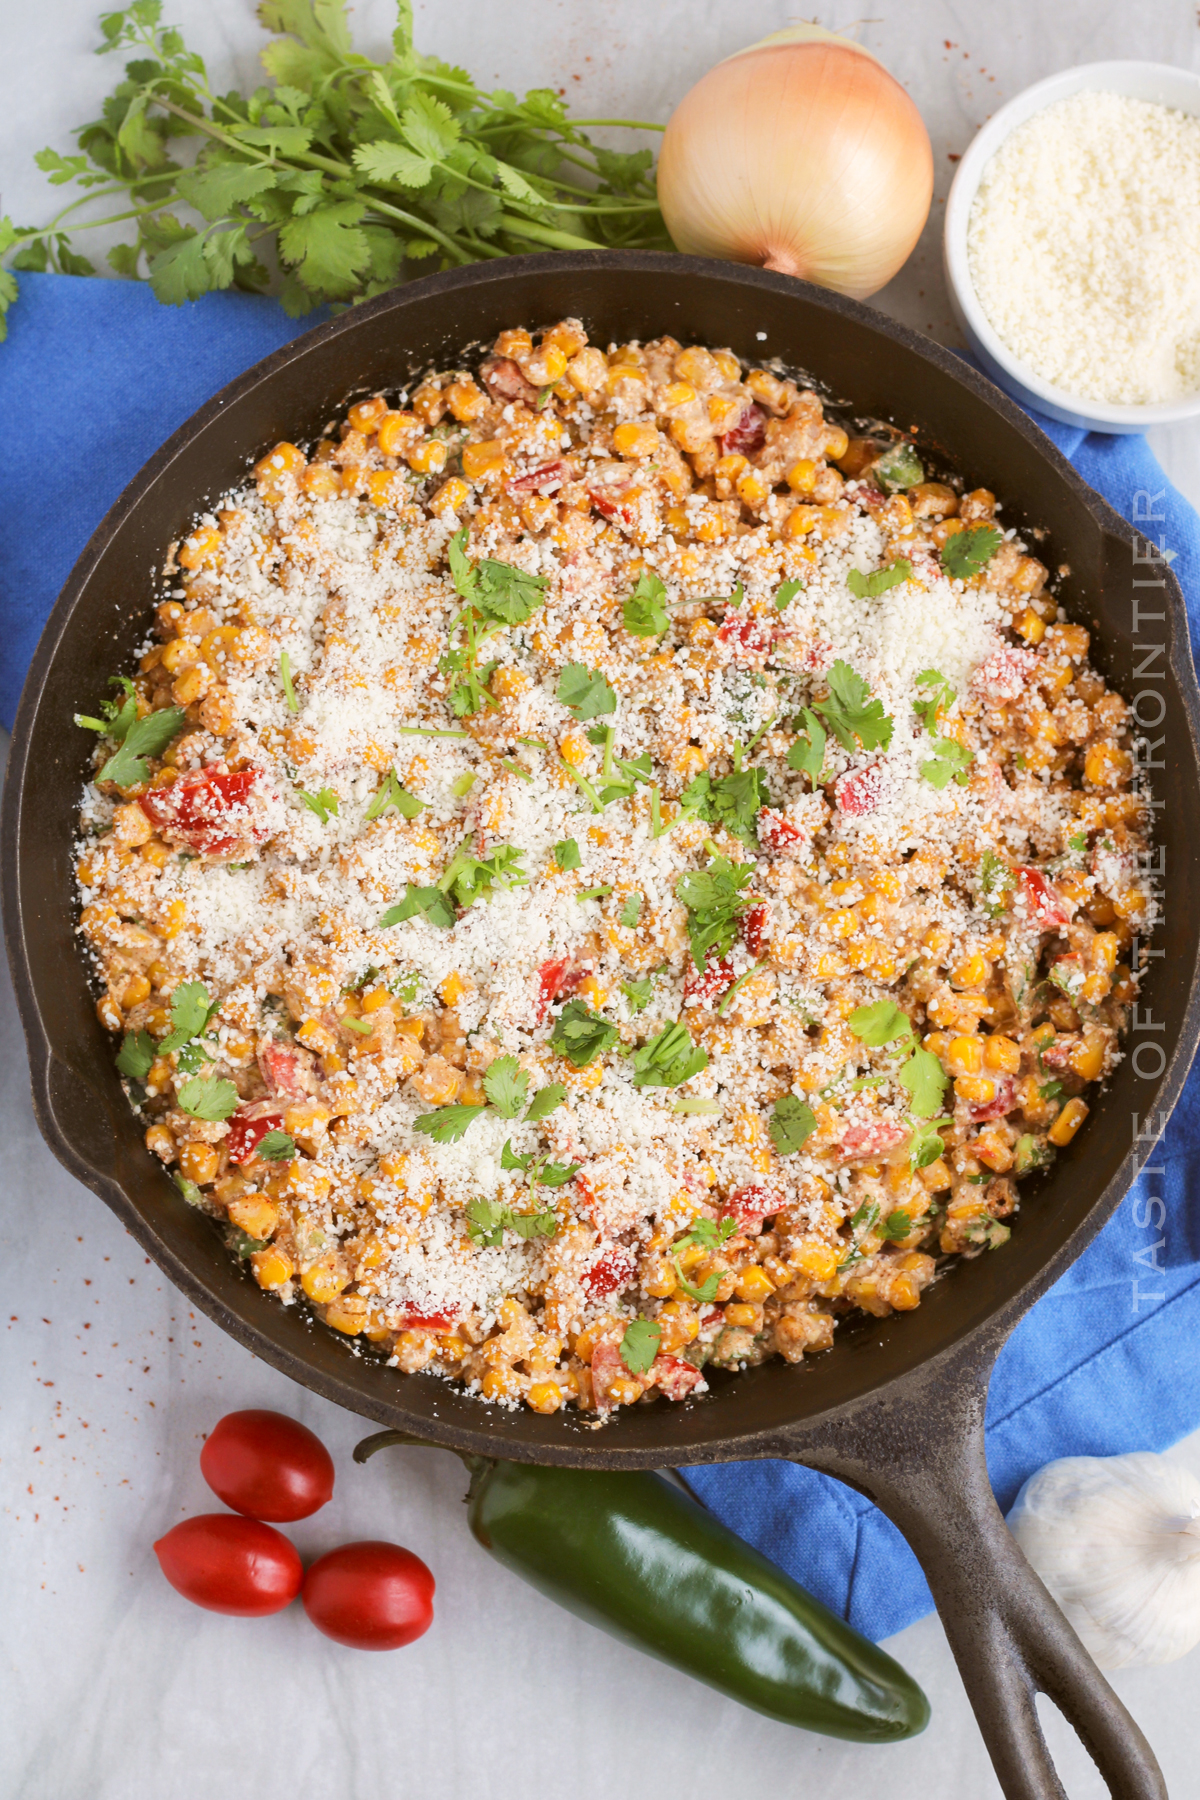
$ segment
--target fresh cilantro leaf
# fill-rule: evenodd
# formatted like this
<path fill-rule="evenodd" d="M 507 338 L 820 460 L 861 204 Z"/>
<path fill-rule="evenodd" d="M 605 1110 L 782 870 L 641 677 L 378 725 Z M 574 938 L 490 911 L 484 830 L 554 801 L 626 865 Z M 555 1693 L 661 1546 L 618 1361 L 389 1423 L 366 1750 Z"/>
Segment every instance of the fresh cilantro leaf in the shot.
<path fill-rule="evenodd" d="M 902 441 L 895 444 L 883 453 L 871 467 L 871 473 L 878 484 L 888 493 L 909 489 L 923 482 L 925 478 L 924 468 L 911 443 Z"/>
<path fill-rule="evenodd" d="M 948 1080 L 937 1056 L 925 1049 L 919 1047 L 914 1049 L 908 1060 L 899 1072 L 898 1079 L 910 1094 L 914 1113 L 925 1119 L 938 1112 Z"/>
<path fill-rule="evenodd" d="M 912 566 L 908 559 L 901 558 L 888 566 L 865 575 L 853 567 L 847 573 L 847 585 L 854 596 L 860 599 L 878 597 L 893 587 L 912 578 Z"/>
<path fill-rule="evenodd" d="M 879 1216 L 879 1204 L 872 1202 L 864 1202 L 849 1219 L 851 1230 L 864 1235 L 873 1228 Z"/>
<path fill-rule="evenodd" d="M 327 823 L 330 817 L 338 813 L 339 807 L 338 797 L 334 791 L 326 787 L 314 793 L 298 790 L 298 796 L 306 808 L 316 815 L 321 824 Z"/>
<path fill-rule="evenodd" d="M 685 1026 L 677 1022 L 669 1022 L 658 1034 L 635 1052 L 632 1059 L 633 1085 L 637 1087 L 677 1087 L 708 1067 L 709 1059 L 707 1052 L 695 1044 Z"/>
<path fill-rule="evenodd" d="M 893 732 L 893 720 L 884 713 L 882 701 L 871 697 L 865 681 L 845 661 L 838 659 L 828 673 L 829 696 L 816 704 L 815 710 L 822 714 L 843 749 L 852 752 L 861 744 L 862 749 L 889 748 Z"/>
<path fill-rule="evenodd" d="M 555 1021 L 548 1041 L 551 1048 L 563 1056 L 577 1068 L 587 1067 L 597 1055 L 607 1052 L 619 1039 L 620 1034 L 616 1027 L 603 1019 L 581 999 L 568 1001 Z"/>
<path fill-rule="evenodd" d="M 490 1109 L 485 1105 L 450 1105 L 419 1117 L 413 1121 L 413 1130 L 428 1136 L 436 1143 L 452 1143 L 461 1139 L 474 1121 Z"/>
<path fill-rule="evenodd" d="M 652 996 L 652 980 L 649 975 L 628 983 L 622 983 L 622 991 L 628 1001 L 631 1011 L 635 1014 L 640 1013 L 649 1003 Z"/>
<path fill-rule="evenodd" d="M 619 1346 L 621 1360 L 634 1375 L 646 1373 L 651 1367 L 658 1353 L 663 1329 L 657 1322 L 642 1318 L 636 1318 L 626 1327 Z"/>
<path fill-rule="evenodd" d="M 824 728 L 809 708 L 805 707 L 802 713 L 805 729 L 788 749 L 786 759 L 788 766 L 794 770 L 807 774 L 814 790 L 820 785 L 825 756 L 827 736 Z"/>
<path fill-rule="evenodd" d="M 899 1241 L 908 1236 L 913 1229 L 911 1213 L 904 1209 L 895 1209 L 883 1220 L 880 1229 L 884 1241 Z"/>
<path fill-rule="evenodd" d="M 502 1241 L 505 1213 L 509 1210 L 497 1201 L 480 1198 L 468 1203 L 465 1210 L 468 1223 L 468 1234 L 472 1241 L 481 1247 L 498 1247 Z"/>
<path fill-rule="evenodd" d="M 199 1044 L 193 1042 L 184 1044 L 176 1053 L 176 1071 L 186 1074 L 198 1074 L 206 1063 L 212 1060 L 211 1053 L 206 1053 Z"/>
<path fill-rule="evenodd" d="M 922 1122 L 912 1119 L 913 1131 L 909 1148 L 909 1168 L 914 1172 L 929 1166 L 942 1156 L 945 1146 L 940 1134 L 940 1128 L 953 1122 L 947 1115 Z"/>
<path fill-rule="evenodd" d="M 1087 839 L 1085 833 L 1078 833 L 1070 836 L 1067 841 L 1067 845 L 1070 850 L 1078 854 L 1084 853 L 1087 848 Z"/>
<path fill-rule="evenodd" d="M 692 1230 L 675 1243 L 670 1253 L 674 1262 L 678 1284 L 688 1296 L 702 1304 L 710 1304 L 715 1297 L 721 1277 L 715 1272 L 711 1273 L 699 1284 L 692 1284 L 683 1273 L 678 1260 L 683 1250 L 691 1244 L 698 1243 L 709 1249 L 718 1248 L 737 1228 L 737 1221 L 731 1217 L 723 1219 L 718 1226 L 711 1219 L 699 1219 Z"/>
<path fill-rule="evenodd" d="M 232 1081 L 207 1078 L 193 1077 L 179 1087 L 177 1097 L 180 1108 L 197 1118 L 209 1122 L 224 1121 L 235 1111 L 239 1103 L 237 1089 Z"/>
<path fill-rule="evenodd" d="M 146 1031 L 140 1030 L 135 1033 L 126 1033 L 116 1060 L 116 1065 L 120 1073 L 132 1081 L 144 1082 L 157 1055 L 155 1043 Z"/>
<path fill-rule="evenodd" d="M 622 616 L 624 627 L 635 635 L 646 638 L 659 636 L 668 629 L 670 619 L 663 604 L 667 590 L 660 578 L 648 570 L 643 570 L 633 591 L 623 603 Z"/>
<path fill-rule="evenodd" d="M 1000 917 L 1004 911 L 1003 896 L 1014 887 L 1015 878 L 1007 863 L 993 851 L 989 849 L 984 852 L 979 868 L 979 886 L 985 909 L 991 918 Z"/>
<path fill-rule="evenodd" d="M 943 569 L 952 578 L 966 580 L 981 572 L 994 555 L 1002 540 L 1002 533 L 994 526 L 980 524 L 965 529 L 950 536 L 941 549 L 940 558 Z"/>
<path fill-rule="evenodd" d="M 558 1219 L 552 1209 L 536 1213 L 517 1213 L 506 1207 L 504 1211 L 503 1225 L 525 1240 L 529 1240 L 536 1236 L 552 1237 L 557 1229 Z"/>
<path fill-rule="evenodd" d="M 560 1164 L 550 1161 L 543 1161 L 535 1166 L 531 1177 L 537 1184 L 552 1188 L 556 1188 L 563 1185 L 577 1174 L 581 1166 L 578 1162 Z"/>
<path fill-rule="evenodd" d="M 526 1114 L 526 1122 L 535 1123 L 549 1116 L 566 1099 L 566 1089 L 561 1083 L 550 1083 L 536 1092 Z"/>
<path fill-rule="evenodd" d="M 288 710 L 294 714 L 299 711 L 299 702 L 296 695 L 292 678 L 289 654 L 284 650 L 279 657 L 279 674 Z"/>
<path fill-rule="evenodd" d="M 490 896 L 494 888 L 505 888 L 527 884 L 529 878 L 518 865 L 526 853 L 510 845 L 501 845 L 486 859 L 476 858 L 467 847 L 473 840 L 468 838 L 464 841 L 439 880 L 438 889 L 464 907 L 468 907 L 480 899 Z"/>
<path fill-rule="evenodd" d="M 619 915 L 619 924 L 623 927 L 629 929 L 636 928 L 643 904 L 643 897 L 641 893 L 632 893 L 626 898 Z"/>
<path fill-rule="evenodd" d="M 453 902 L 437 887 L 419 887 L 410 881 L 406 885 L 405 898 L 384 913 L 379 923 L 381 929 L 418 917 L 425 917 L 431 925 L 445 929 L 453 928 L 457 917 Z"/>
<path fill-rule="evenodd" d="M 570 837 L 555 844 L 553 854 L 558 867 L 563 873 L 580 867 L 581 861 L 581 856 L 578 844 L 574 838 Z"/>
<path fill-rule="evenodd" d="M 502 1147 L 500 1165 L 503 1170 L 525 1173 L 535 1160 L 535 1153 L 531 1152 L 523 1156 L 516 1153 L 512 1148 L 511 1139 L 507 1139 Z"/>
<path fill-rule="evenodd" d="M 165 1055 L 178 1050 L 192 1039 L 201 1035 L 219 1010 L 219 1002 L 212 1001 L 206 986 L 198 981 L 180 983 L 172 992 L 170 1004 L 171 1015 L 174 1028 L 159 1044 L 159 1054 Z"/>
<path fill-rule="evenodd" d="M 956 690 L 938 670 L 930 668 L 918 673 L 915 679 L 918 694 L 913 703 L 913 710 L 922 720 L 926 731 L 932 735 L 936 733 L 938 712 L 948 712 L 956 697 Z"/>
<path fill-rule="evenodd" d="M 515 1118 L 525 1103 L 530 1079 L 528 1073 L 520 1069 L 516 1057 L 510 1055 L 498 1058 L 492 1062 L 483 1077 L 483 1087 L 488 1099 L 500 1114 L 507 1119 Z"/>
<path fill-rule="evenodd" d="M 774 1147 L 782 1157 L 799 1151 L 817 1129 L 817 1119 L 811 1106 L 793 1093 L 789 1092 L 781 1096 L 774 1105 L 768 1127 L 769 1134 Z"/>
<path fill-rule="evenodd" d="M 122 676 L 110 677 L 109 686 L 118 686 L 122 689 L 123 697 L 119 702 L 115 699 L 107 699 L 101 703 L 101 717 L 97 718 L 80 714 L 73 715 L 75 724 L 111 738 L 118 743 L 122 743 L 137 718 L 137 701 L 132 679 Z"/>
<path fill-rule="evenodd" d="M 599 671 L 590 671 L 583 663 L 573 662 L 564 665 L 556 689 L 556 698 L 581 721 L 613 713 L 616 709 L 616 694 Z"/>
<path fill-rule="evenodd" d="M 969 770 L 974 758 L 974 753 L 956 739 L 947 737 L 937 737 L 932 740 L 933 758 L 922 763 L 920 769 L 921 777 L 938 790 L 944 790 L 952 778 L 960 787 L 967 783 Z"/>
<path fill-rule="evenodd" d="M 293 1160 L 296 1155 L 296 1145 L 291 1135 L 282 1129 L 275 1129 L 265 1134 L 256 1147 L 256 1155 L 263 1160 L 280 1162 Z"/>
<path fill-rule="evenodd" d="M 705 773 L 696 776 L 681 795 L 682 804 L 691 814 L 723 828 L 753 848 L 757 846 L 757 815 L 762 807 L 772 805 L 763 770 L 756 768 L 737 771 L 722 777 L 713 777 Z"/>
<path fill-rule="evenodd" d="M 783 582 L 777 592 L 774 599 L 774 605 L 777 611 L 781 612 L 785 610 L 798 593 L 805 591 L 805 583 L 797 579 L 790 579 Z"/>
<path fill-rule="evenodd" d="M 1038 1091 L 1041 1098 L 1046 1099 L 1056 1098 L 1064 1092 L 1064 1085 L 1061 1080 L 1055 1079 L 1039 1085 Z"/>
<path fill-rule="evenodd" d="M 686 872 L 676 881 L 675 894 L 688 911 L 688 928 L 693 962 L 699 972 L 705 971 L 709 954 L 714 954 L 718 960 L 728 952 L 734 940 L 737 919 L 753 902 L 742 892 L 753 874 L 753 864 L 736 864 L 722 856 L 716 856 L 705 870 Z"/>
<path fill-rule="evenodd" d="M 401 784 L 395 772 L 391 769 L 373 797 L 364 815 L 366 821 L 372 821 L 391 808 L 395 808 L 405 819 L 415 818 L 421 811 L 428 809 L 427 804 L 408 792 Z"/>
<path fill-rule="evenodd" d="M 869 1047 L 881 1047 L 901 1039 L 908 1040 L 913 1036 L 912 1022 L 907 1013 L 892 1001 L 882 1000 L 859 1008 L 850 1014 L 847 1022 L 852 1033 Z"/>
<path fill-rule="evenodd" d="M 490 559 L 482 559 L 475 568 L 479 583 L 471 596 L 473 603 L 486 619 L 508 626 L 515 626 L 526 622 L 544 601 L 547 578 L 529 574 L 514 566 Z"/>
<path fill-rule="evenodd" d="M 145 758 L 160 756 L 181 730 L 187 717 L 183 708 L 172 707 L 153 712 L 129 725 L 118 750 L 103 765 L 96 779 L 110 781 L 121 787 L 130 787 L 149 779 L 149 769 Z"/>

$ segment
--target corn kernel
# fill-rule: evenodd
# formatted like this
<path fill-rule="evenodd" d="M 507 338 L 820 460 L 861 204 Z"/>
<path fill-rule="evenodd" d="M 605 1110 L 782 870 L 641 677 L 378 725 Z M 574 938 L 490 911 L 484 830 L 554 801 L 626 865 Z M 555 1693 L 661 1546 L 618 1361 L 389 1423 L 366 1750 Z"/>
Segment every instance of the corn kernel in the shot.
<path fill-rule="evenodd" d="M 547 1414 L 555 1412 L 561 1407 L 563 1398 L 561 1389 L 555 1381 L 550 1380 L 532 1381 L 526 1395 L 526 1399 L 530 1407 L 538 1413 Z"/>
<path fill-rule="evenodd" d="M 613 432 L 613 446 L 618 454 L 640 461 L 654 455 L 659 449 L 659 437 L 655 426 L 631 422 L 627 422 L 618 425 Z"/>
<path fill-rule="evenodd" d="M 989 1077 L 978 1075 L 962 1075 L 955 1080 L 955 1092 L 958 1098 L 975 1105 L 987 1105 L 995 1098 L 996 1088 L 994 1080 Z"/>
<path fill-rule="evenodd" d="M 462 452 L 462 464 L 464 476 L 471 482 L 485 481 L 500 474 L 506 466 L 505 444 L 498 440 L 489 440 L 479 443 L 466 445 Z"/>
<path fill-rule="evenodd" d="M 306 1295 L 317 1304 L 327 1304 L 338 1296 L 348 1284 L 349 1276 L 338 1269 L 332 1253 L 328 1253 L 302 1271 L 301 1285 Z"/>
<path fill-rule="evenodd" d="M 990 966 L 985 958 L 977 952 L 966 957 L 950 975 L 950 979 L 953 985 L 966 989 L 984 987 L 991 973 Z"/>
<path fill-rule="evenodd" d="M 837 1253 L 831 1245 L 821 1238 L 805 1237 L 792 1247 L 786 1260 L 792 1269 L 818 1282 L 826 1281 L 832 1278 L 837 1268 Z"/>
<path fill-rule="evenodd" d="M 431 438 L 414 445 L 406 454 L 406 459 L 410 467 L 416 472 L 422 474 L 437 473 L 443 468 L 447 459 L 448 451 L 446 443 L 442 439 Z M 464 451 L 464 468 L 466 460 L 466 451 Z"/>
<path fill-rule="evenodd" d="M 1026 608 L 1014 622 L 1014 629 L 1029 645 L 1036 645 L 1041 642 L 1046 632 L 1045 622 L 1041 618 L 1032 608 Z"/>
<path fill-rule="evenodd" d="M 439 984 L 438 992 L 445 1006 L 449 1008 L 456 1007 L 468 990 L 467 982 L 456 972 L 452 972 Z"/>
<path fill-rule="evenodd" d="M 807 495 L 813 492 L 819 471 L 818 464 L 810 458 L 801 458 L 790 467 L 786 477 L 788 485 L 795 493 Z"/>
<path fill-rule="evenodd" d="M 983 1063 L 986 1068 L 1003 1073 L 1016 1073 L 1020 1066 L 1021 1054 L 1019 1045 L 1013 1040 L 1004 1036 L 993 1034 L 983 1039 Z"/>
<path fill-rule="evenodd" d="M 1057 1147 L 1064 1147 L 1072 1141 L 1089 1112 L 1088 1106 L 1079 1097 L 1073 1097 L 1066 1102 L 1048 1132 L 1049 1141 Z"/>
<path fill-rule="evenodd" d="M 953 1075 L 966 1077 L 977 1076 L 983 1067 L 983 1041 L 978 1035 L 960 1035 L 953 1038 L 947 1050 L 945 1059 L 948 1070 Z"/>
<path fill-rule="evenodd" d="M 752 1265 L 739 1273 L 735 1288 L 738 1298 L 745 1302 L 758 1304 L 765 1300 L 775 1289 L 775 1284 L 767 1273 L 765 1269 L 757 1265 Z"/>
<path fill-rule="evenodd" d="M 278 1208 L 265 1196 L 259 1193 L 252 1192 L 228 1202 L 227 1210 L 230 1221 L 252 1238 L 261 1242 L 270 1238 L 277 1227 L 279 1218 Z"/>
<path fill-rule="evenodd" d="M 278 1288 L 286 1284 L 294 1273 L 294 1263 L 286 1253 L 273 1247 L 252 1253 L 250 1260 L 255 1278 L 261 1287 L 269 1290 Z"/>
<path fill-rule="evenodd" d="M 150 1127 L 145 1134 L 145 1141 L 147 1149 L 165 1163 L 174 1162 L 176 1154 L 175 1140 L 170 1128 L 163 1124 L 157 1124 Z"/>
<path fill-rule="evenodd" d="M 205 1185 L 213 1180 L 217 1172 L 219 1157 L 214 1146 L 201 1142 L 188 1142 L 183 1145 L 179 1153 L 179 1164 L 181 1172 L 186 1178 L 199 1186 Z"/>

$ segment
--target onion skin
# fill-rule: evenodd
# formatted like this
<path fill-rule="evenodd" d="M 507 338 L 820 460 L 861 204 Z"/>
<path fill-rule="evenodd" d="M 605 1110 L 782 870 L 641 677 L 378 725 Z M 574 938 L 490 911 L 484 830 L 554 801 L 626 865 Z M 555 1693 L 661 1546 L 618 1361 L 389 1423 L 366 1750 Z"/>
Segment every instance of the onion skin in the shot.
<path fill-rule="evenodd" d="M 927 217 L 933 192 L 933 159 L 928 133 L 912 99 L 869 52 L 810 27 L 782 33 L 717 65 L 688 92 L 668 121 L 658 167 L 658 197 L 670 235 L 680 251 L 754 264 L 791 274 L 856 298 L 865 298 L 886 284 L 912 252 Z"/>

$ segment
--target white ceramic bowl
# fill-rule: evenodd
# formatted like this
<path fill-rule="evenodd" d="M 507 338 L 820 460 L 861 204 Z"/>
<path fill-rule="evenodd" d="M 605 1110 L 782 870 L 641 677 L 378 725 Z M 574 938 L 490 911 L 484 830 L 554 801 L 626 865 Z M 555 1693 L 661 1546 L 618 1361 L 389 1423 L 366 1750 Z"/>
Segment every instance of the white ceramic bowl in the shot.
<path fill-rule="evenodd" d="M 1200 391 L 1185 399 L 1160 404 L 1124 405 L 1095 401 L 1049 383 L 1010 350 L 987 319 L 972 284 L 967 251 L 967 231 L 971 209 L 984 168 L 1012 131 L 1042 109 L 1079 91 L 1108 91 L 1200 116 L 1200 75 L 1167 65 L 1127 60 L 1080 65 L 1030 86 L 1008 103 L 979 131 L 962 157 L 948 196 L 943 237 L 944 267 L 953 311 L 970 347 L 991 378 L 1024 404 L 1066 424 L 1111 433 L 1131 433 L 1200 416 Z"/>

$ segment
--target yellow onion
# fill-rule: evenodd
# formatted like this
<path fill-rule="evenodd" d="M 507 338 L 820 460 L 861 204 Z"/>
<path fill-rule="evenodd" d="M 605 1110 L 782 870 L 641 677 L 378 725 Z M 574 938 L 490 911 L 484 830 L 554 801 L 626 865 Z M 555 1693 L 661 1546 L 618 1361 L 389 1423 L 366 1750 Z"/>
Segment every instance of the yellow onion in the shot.
<path fill-rule="evenodd" d="M 668 229 L 679 250 L 778 269 L 861 299 L 875 292 L 898 270 L 916 243 L 930 208 L 934 168 L 928 134 L 914 103 L 873 54 L 812 24 L 780 31 L 715 66 L 685 95 L 666 126 L 658 172 L 658 195 Z"/>

